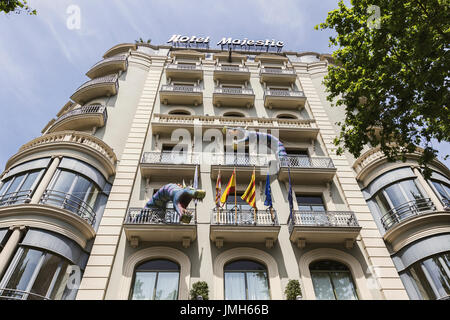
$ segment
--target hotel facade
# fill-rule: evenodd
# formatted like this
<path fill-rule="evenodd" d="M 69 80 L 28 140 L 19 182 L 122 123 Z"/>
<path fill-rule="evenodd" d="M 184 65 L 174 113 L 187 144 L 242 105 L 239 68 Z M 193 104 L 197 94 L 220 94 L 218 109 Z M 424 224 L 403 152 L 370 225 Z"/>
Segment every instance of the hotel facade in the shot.
<path fill-rule="evenodd" d="M 86 74 L 89 80 L 74 91 L 69 101 L 43 129 L 40 136 L 22 146 L 8 161 L 0 179 L 0 299 L 93 299 L 190 299 L 191 286 L 200 280 L 208 283 L 210 300 L 231 299 L 286 299 L 285 288 L 290 280 L 299 280 L 302 299 L 357 299 L 361 300 L 444 299 L 450 297 L 450 170 L 436 159 L 431 165 L 434 174 L 426 180 L 417 161 L 420 150 L 408 155 L 406 162 L 388 162 L 379 149 L 367 147 L 358 160 L 347 154 L 338 156 L 333 141 L 340 129 L 335 123 L 343 118 L 343 112 L 328 102 L 322 81 L 332 60 L 331 56 L 310 52 L 268 52 L 244 47 L 240 44 L 234 50 L 214 49 L 200 45 L 189 47 L 143 44 L 120 44 L 110 49 Z M 158 190 L 169 183 L 198 187 L 207 193 L 202 201 L 191 200 L 187 208 L 193 215 L 190 221 L 181 222 L 169 198 L 167 209 L 143 208 Z M 235 151 L 229 144 L 223 128 L 235 128 L 275 135 L 283 143 L 287 153 L 268 176 L 269 165 L 276 155 L 259 152 L 242 144 Z M 220 174 L 223 192 L 234 170 L 236 174 L 236 195 L 231 193 L 222 208 L 216 206 L 216 183 Z M 241 199 L 254 171 L 257 212 Z M 265 206 L 267 178 L 270 185 L 273 207 Z M 208 149 L 211 142 L 220 142 L 224 150 Z M 289 204 L 289 189 L 292 193 L 293 210 Z M 181 146 L 184 152 L 180 156 L 176 149 Z"/>

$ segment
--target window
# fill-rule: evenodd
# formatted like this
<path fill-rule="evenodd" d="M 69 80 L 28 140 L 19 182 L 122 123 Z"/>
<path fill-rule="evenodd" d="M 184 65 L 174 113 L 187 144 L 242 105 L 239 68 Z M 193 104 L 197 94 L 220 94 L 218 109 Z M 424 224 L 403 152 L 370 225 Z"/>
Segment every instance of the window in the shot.
<path fill-rule="evenodd" d="M 311 263 L 309 267 L 316 297 L 319 300 L 356 300 L 358 299 L 350 271 L 344 264 L 334 261 L 324 260 Z"/>
<path fill-rule="evenodd" d="M 450 207 L 450 187 L 446 184 L 442 182 L 435 180 L 431 180 L 432 184 L 436 192 L 440 198 L 445 207 Z"/>
<path fill-rule="evenodd" d="M 7 179 L 3 182 L 0 188 L 0 205 L 10 205 L 18 203 L 22 203 L 31 198 L 32 193 L 34 190 L 44 171 L 44 168 L 39 170 L 34 170 L 30 171 L 22 172 Z"/>
<path fill-rule="evenodd" d="M 227 112 L 229 113 L 224 113 L 223 116 L 232 117 L 238 117 L 242 118 L 246 116 L 245 115 L 241 113 L 235 112 Z"/>
<path fill-rule="evenodd" d="M 239 211 L 248 211 L 252 210 L 252 208 L 246 201 L 241 198 L 243 194 L 243 192 L 236 192 L 236 202 L 238 210 Z M 226 205 L 226 209 L 231 211 L 234 212 L 235 202 L 235 200 L 234 193 L 230 193 L 227 199 Z"/>
<path fill-rule="evenodd" d="M 135 271 L 134 279 L 130 296 L 130 300 L 177 300 L 178 295 L 180 268 L 178 264 L 168 260 L 152 260 L 139 264 Z"/>
<path fill-rule="evenodd" d="M 174 111 L 170 111 L 169 114 L 174 115 L 191 115 L 191 113 L 187 111 L 183 110 L 172 110 Z"/>
<path fill-rule="evenodd" d="M 20 247 L 15 256 L 0 284 L 0 296 L 6 299 L 35 300 L 51 299 L 54 300 L 68 300 L 75 299 L 76 289 L 68 289 L 67 284 L 70 276 L 73 272 L 69 261 L 57 255 L 44 251 L 33 249 L 26 247 Z"/>
<path fill-rule="evenodd" d="M 281 119 L 298 119 L 297 117 L 292 115 L 286 114 L 279 114 L 281 115 L 277 115 L 276 118 Z"/>
<path fill-rule="evenodd" d="M 225 300 L 270 300 L 270 295 L 268 279 L 268 274 L 265 266 L 256 262 L 247 260 L 239 260 L 227 264 L 224 269 Z"/>
<path fill-rule="evenodd" d="M 408 273 L 414 281 L 417 290 L 424 300 L 447 298 L 450 297 L 450 251 L 435 255 L 421 261 L 415 263 L 408 268 Z"/>
<path fill-rule="evenodd" d="M 298 195 L 296 197 L 299 211 L 320 212 L 326 211 L 325 210 L 325 205 L 324 205 L 322 197 L 320 196 Z"/>

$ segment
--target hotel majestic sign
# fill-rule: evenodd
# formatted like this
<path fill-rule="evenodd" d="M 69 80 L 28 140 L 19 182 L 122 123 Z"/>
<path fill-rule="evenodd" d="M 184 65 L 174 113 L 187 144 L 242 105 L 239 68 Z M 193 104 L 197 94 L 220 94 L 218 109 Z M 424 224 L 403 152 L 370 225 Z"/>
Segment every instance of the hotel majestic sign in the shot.
<path fill-rule="evenodd" d="M 254 40 L 246 38 L 242 39 L 236 39 L 229 37 L 223 37 L 216 45 L 222 48 L 230 48 L 243 50 L 270 51 L 281 51 L 284 45 L 284 42 L 272 39 L 258 40 Z M 210 36 L 205 37 L 189 36 L 177 35 L 173 35 L 167 42 L 172 44 L 173 46 L 194 47 L 204 47 L 209 48 Z"/>

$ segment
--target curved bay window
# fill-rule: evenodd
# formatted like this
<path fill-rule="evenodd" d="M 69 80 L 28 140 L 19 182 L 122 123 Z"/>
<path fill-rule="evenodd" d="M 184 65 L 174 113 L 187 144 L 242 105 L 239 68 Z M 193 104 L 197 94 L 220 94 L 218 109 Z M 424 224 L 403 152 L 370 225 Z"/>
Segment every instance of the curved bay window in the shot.
<path fill-rule="evenodd" d="M 224 270 L 225 300 L 270 300 L 270 294 L 267 269 L 264 265 L 250 260 L 239 260 L 226 264 Z"/>
<path fill-rule="evenodd" d="M 136 267 L 132 289 L 130 296 L 130 300 L 176 300 L 178 296 L 180 271 L 180 266 L 176 263 L 169 260 L 164 260 L 151 260 L 142 263 Z"/>
<path fill-rule="evenodd" d="M 317 300 L 358 300 L 357 295 L 350 270 L 344 264 L 334 261 L 328 260 L 316 261 L 318 262 L 311 263 L 309 267 L 316 297 Z"/>
<path fill-rule="evenodd" d="M 450 210 L 450 186 L 447 184 L 443 182 L 436 180 L 431 180 L 431 183 L 436 193 L 439 197 L 444 206 L 447 210 Z"/>
<path fill-rule="evenodd" d="M 414 281 L 416 286 L 416 289 L 425 300 L 440 299 L 450 299 L 450 251 L 442 253 L 437 254 L 415 263 L 409 267 L 407 271 Z"/>
<path fill-rule="evenodd" d="M 70 261 L 58 255 L 45 251 L 21 246 L 19 249 L 0 283 L 0 299 L 15 300 L 68 300 L 75 299 L 76 289 L 71 289 L 67 286 L 70 276 L 77 271 L 70 266 Z"/>

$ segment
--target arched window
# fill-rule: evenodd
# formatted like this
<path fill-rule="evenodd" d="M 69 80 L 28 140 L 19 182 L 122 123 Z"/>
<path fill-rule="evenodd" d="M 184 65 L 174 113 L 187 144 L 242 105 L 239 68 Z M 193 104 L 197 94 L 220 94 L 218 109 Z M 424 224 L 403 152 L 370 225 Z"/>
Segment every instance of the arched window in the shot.
<path fill-rule="evenodd" d="M 280 114 L 276 116 L 276 118 L 281 119 L 299 119 L 296 116 L 288 114 Z"/>
<path fill-rule="evenodd" d="M 190 115 L 192 114 L 188 111 L 184 110 L 172 110 L 174 111 L 170 111 L 169 114 L 172 115 Z"/>
<path fill-rule="evenodd" d="M 241 113 L 237 112 L 226 112 L 228 113 L 224 113 L 223 116 L 232 117 L 245 117 L 245 115 Z"/>
<path fill-rule="evenodd" d="M 256 262 L 248 260 L 239 260 L 226 264 L 224 270 L 225 300 L 270 300 L 270 295 L 268 277 L 268 273 L 265 266 Z"/>
<path fill-rule="evenodd" d="M 167 260 L 160 259 L 158 260 L 152 260 L 144 262 L 137 266 L 135 270 L 134 279 L 130 296 L 130 300 L 176 300 L 178 296 L 180 272 L 180 267 L 177 263 Z"/>
<path fill-rule="evenodd" d="M 350 271 L 346 265 L 335 261 L 327 260 L 322 260 L 311 263 L 309 267 L 316 297 L 317 300 L 356 300 L 358 299 L 352 277 Z"/>

